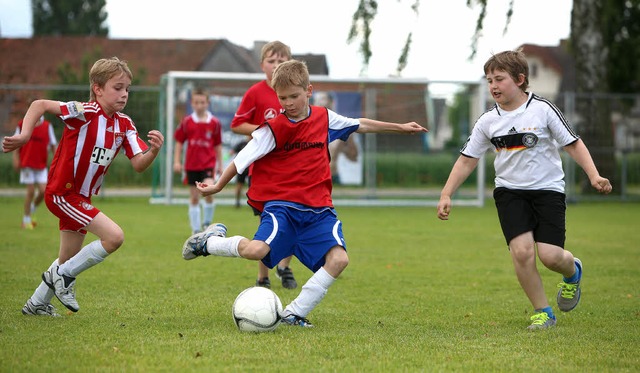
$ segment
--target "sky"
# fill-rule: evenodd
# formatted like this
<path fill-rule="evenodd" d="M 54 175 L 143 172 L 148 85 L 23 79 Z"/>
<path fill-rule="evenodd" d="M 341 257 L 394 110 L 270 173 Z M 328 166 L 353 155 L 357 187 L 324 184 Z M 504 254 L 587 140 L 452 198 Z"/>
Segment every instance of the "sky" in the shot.
<path fill-rule="evenodd" d="M 226 39 L 235 44 L 250 48 L 256 40 L 268 41 L 279 40 L 289 45 L 294 54 L 314 53 L 326 55 L 331 78 L 355 78 L 363 76 L 374 78 L 385 78 L 395 74 L 398 59 L 408 33 L 413 32 L 410 58 L 401 76 L 405 78 L 428 79 L 432 81 L 477 81 L 482 79 L 484 62 L 494 53 L 515 48 L 525 43 L 547 46 L 554 46 L 569 36 L 572 0 L 514 0 L 514 14 L 505 35 L 506 14 L 510 0 L 490 0 L 476 57 L 470 61 L 471 41 L 480 9 L 478 5 L 467 7 L 467 0 L 421 0 L 418 16 L 410 10 L 413 0 L 378 0 L 378 16 L 372 27 L 371 42 L 373 55 L 367 70 L 363 72 L 358 42 L 347 44 L 352 17 L 360 0 L 324 0 L 320 1 L 298 0 L 234 0 L 230 1 L 186 0 L 171 2 L 160 0 L 107 0 L 109 37 L 121 39 Z M 0 0 L 0 36 L 6 38 L 32 37 L 31 0 Z M 143 16 L 152 7 L 148 15 Z"/>

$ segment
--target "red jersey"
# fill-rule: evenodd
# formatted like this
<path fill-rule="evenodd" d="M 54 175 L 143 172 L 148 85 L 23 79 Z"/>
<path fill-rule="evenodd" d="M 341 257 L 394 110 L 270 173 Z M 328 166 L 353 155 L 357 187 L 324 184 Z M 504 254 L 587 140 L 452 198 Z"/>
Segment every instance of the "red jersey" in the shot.
<path fill-rule="evenodd" d="M 106 116 L 100 105 L 96 102 L 88 102 L 84 103 L 76 102 L 60 102 L 61 113 L 60 117 L 65 124 L 63 135 L 50 167 L 49 180 L 46 189 L 47 193 L 59 195 L 75 192 L 87 197 L 97 194 L 103 182 L 104 177 L 112 161 L 122 148 L 129 159 L 138 154 L 148 149 L 148 145 L 138 136 L 138 132 L 131 119 L 127 115 L 117 112 L 111 118 Z"/>
<path fill-rule="evenodd" d="M 199 120 L 195 112 L 190 115 L 185 117 L 174 133 L 174 137 L 176 141 L 182 143 L 187 142 L 186 153 L 184 163 L 184 169 L 187 171 L 200 171 L 215 168 L 217 159 L 215 147 L 221 145 L 222 141 L 222 129 L 220 121 L 211 113 L 207 111 L 207 119 L 203 122 Z"/>
<path fill-rule="evenodd" d="M 247 122 L 256 125 L 260 125 L 268 120 L 276 117 L 281 111 L 281 106 L 274 90 L 268 85 L 265 80 L 255 84 L 248 89 L 244 95 L 240 104 L 229 127 L 233 128 Z"/>
<path fill-rule="evenodd" d="M 293 124 L 283 113 L 264 124 L 269 126 L 275 139 L 275 148 L 266 155 L 253 163 L 251 185 L 247 193 L 250 205 L 262 212 L 265 202 L 277 200 L 294 202 L 313 207 L 333 207 L 331 198 L 332 186 L 330 167 L 330 158 L 328 149 L 329 137 L 329 123 L 327 109 L 323 107 L 313 106 L 309 117 Z"/>
<path fill-rule="evenodd" d="M 39 124 L 35 125 L 33 132 L 29 141 L 19 149 L 20 168 L 31 168 L 37 170 L 41 170 L 47 167 L 49 147 L 54 147 L 57 143 L 52 124 L 48 121 L 41 119 Z M 16 130 L 16 134 L 20 134 L 22 127 L 22 121 L 20 121 Z"/>

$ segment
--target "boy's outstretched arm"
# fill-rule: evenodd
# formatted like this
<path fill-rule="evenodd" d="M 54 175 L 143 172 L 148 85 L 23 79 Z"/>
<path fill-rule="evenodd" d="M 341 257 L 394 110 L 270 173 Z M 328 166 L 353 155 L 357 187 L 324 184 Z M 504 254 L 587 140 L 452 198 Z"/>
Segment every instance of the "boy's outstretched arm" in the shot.
<path fill-rule="evenodd" d="M 362 133 L 377 133 L 386 132 L 407 133 L 411 134 L 415 133 L 428 132 L 427 129 L 415 122 L 401 123 L 386 122 L 364 118 L 359 118 L 359 129 L 355 132 Z"/>
<path fill-rule="evenodd" d="M 6 153 L 10 152 L 19 148 L 28 142 L 31 136 L 37 122 L 40 120 L 41 116 L 48 112 L 55 115 L 61 115 L 60 104 L 58 101 L 48 100 L 34 100 L 31 104 L 24 117 L 22 127 L 20 134 L 15 135 L 4 138 L 2 142 L 2 150 Z"/>
<path fill-rule="evenodd" d="M 214 194 L 219 193 L 237 173 L 237 168 L 233 160 L 222 173 L 219 179 L 213 185 L 209 185 L 205 183 L 200 182 L 196 182 L 196 187 L 201 194 L 201 195 L 206 196 Z"/>
<path fill-rule="evenodd" d="M 610 193 L 613 190 L 609 180 L 603 177 L 601 177 L 586 146 L 582 140 L 580 139 L 571 144 L 564 147 L 564 149 L 576 162 L 585 172 L 589 178 L 592 187 L 601 193 L 606 194 Z"/>

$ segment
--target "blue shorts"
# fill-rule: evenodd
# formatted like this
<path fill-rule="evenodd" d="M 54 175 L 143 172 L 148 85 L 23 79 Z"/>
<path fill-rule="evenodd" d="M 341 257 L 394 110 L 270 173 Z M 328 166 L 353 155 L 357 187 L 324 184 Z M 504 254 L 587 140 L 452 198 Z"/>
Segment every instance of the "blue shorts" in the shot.
<path fill-rule="evenodd" d="M 289 202 L 274 201 L 266 204 L 260 218 L 260 224 L 253 240 L 262 241 L 269 245 L 271 251 L 261 260 L 268 268 L 272 268 L 285 258 L 294 255 L 298 258 L 300 262 L 315 273 L 325 264 L 325 256 L 333 246 L 340 246 L 347 250 L 342 230 L 342 224 L 333 208 L 312 208 L 302 205 Z"/>

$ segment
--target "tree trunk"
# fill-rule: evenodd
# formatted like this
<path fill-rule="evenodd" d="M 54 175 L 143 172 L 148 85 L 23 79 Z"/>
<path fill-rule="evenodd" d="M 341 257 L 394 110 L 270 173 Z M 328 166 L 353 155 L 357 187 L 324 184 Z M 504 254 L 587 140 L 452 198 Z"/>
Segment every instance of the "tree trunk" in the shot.
<path fill-rule="evenodd" d="M 577 122 L 573 124 L 588 148 L 601 175 L 610 179 L 614 185 L 615 191 L 616 170 L 613 127 L 611 119 L 612 105 L 611 98 L 606 95 L 609 91 L 607 80 L 607 72 L 609 49 L 604 43 L 600 16 L 602 9 L 599 0 L 573 0 L 573 6 L 571 24 L 571 41 L 575 64 L 576 82 L 576 96 Z M 593 191 L 585 174 L 581 173 L 582 192 L 589 193 Z"/>

